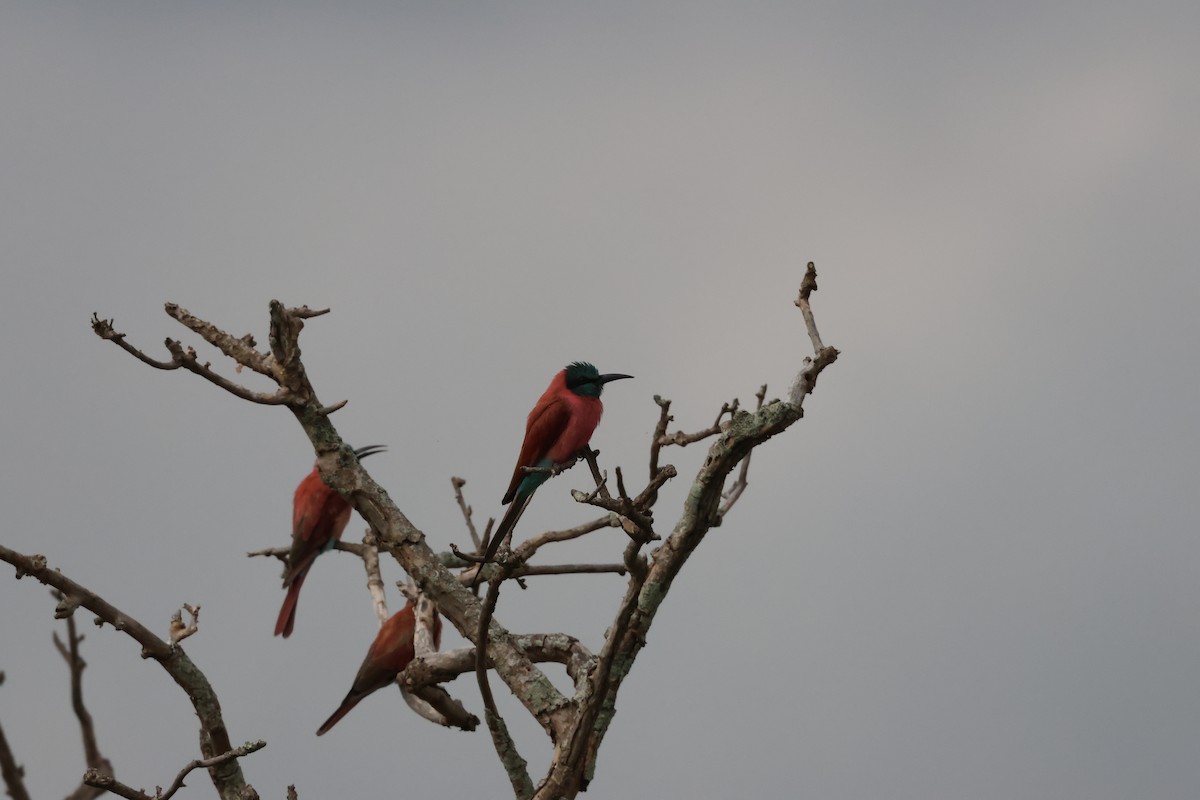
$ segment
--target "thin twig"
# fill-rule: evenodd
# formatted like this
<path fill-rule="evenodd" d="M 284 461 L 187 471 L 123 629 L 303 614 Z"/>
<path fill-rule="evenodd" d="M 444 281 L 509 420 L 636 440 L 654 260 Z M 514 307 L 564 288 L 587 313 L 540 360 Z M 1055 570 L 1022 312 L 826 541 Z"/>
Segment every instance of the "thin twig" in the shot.
<path fill-rule="evenodd" d="M 626 570 L 625 565 L 617 563 L 588 563 L 586 564 L 530 565 L 525 565 L 513 571 L 511 577 L 515 578 L 558 575 L 581 574 L 614 574 L 623 575 Z"/>
<path fill-rule="evenodd" d="M 596 490 L 591 494 L 606 498 L 611 500 L 611 495 L 607 488 L 607 476 L 602 473 L 599 468 L 597 458 L 599 454 L 599 450 L 594 450 L 589 447 L 584 447 L 583 456 L 587 463 L 590 471 L 596 484 Z"/>
<path fill-rule="evenodd" d="M 364 534 L 362 544 L 354 548 L 345 548 L 349 551 L 357 553 L 362 559 L 367 578 L 367 586 L 378 621 L 381 626 L 389 617 L 384 584 L 382 577 L 379 559 L 373 532 L 368 527 Z"/>
<path fill-rule="evenodd" d="M 95 312 L 91 322 L 94 333 L 101 338 L 112 342 L 142 362 L 154 368 L 162 370 L 175 370 L 181 365 L 173 360 L 169 362 L 158 361 L 145 355 L 142 351 L 125 342 L 125 334 L 116 331 L 113 327 L 114 319 L 101 319 Z"/>
<path fill-rule="evenodd" d="M 108 792 L 130 800 L 155 800 L 155 798 L 119 781 L 114 777 L 96 770 L 88 769 L 83 776 L 83 782 L 85 786 L 96 789 L 98 795 Z"/>
<path fill-rule="evenodd" d="M 264 748 L 267 744 L 263 739 L 251 742 L 247 742 L 232 750 L 209 759 L 201 759 L 193 760 L 180 771 L 171 785 L 165 793 L 156 793 L 156 800 L 167 800 L 185 785 L 184 780 L 188 773 L 198 768 L 210 768 L 234 759 L 238 759 Z"/>
<path fill-rule="evenodd" d="M 286 564 L 290 551 L 290 546 L 276 547 L 264 548 L 246 553 L 247 557 L 275 557 Z M 364 544 L 339 540 L 335 540 L 332 544 L 332 550 L 351 553 L 361 558 L 365 557 Z"/>
<path fill-rule="evenodd" d="M 662 446 L 661 440 L 665 437 L 668 425 L 673 419 L 669 412 L 672 401 L 655 394 L 653 399 L 660 409 L 660 415 L 651 439 L 649 474 L 651 478 L 658 473 L 660 454 Z"/>
<path fill-rule="evenodd" d="M 811 293 L 817 290 L 817 275 L 814 262 L 808 262 L 795 305 L 800 308 L 804 319 L 807 331 L 815 353 L 820 353 L 825 348 L 819 335 L 810 303 Z"/>
<path fill-rule="evenodd" d="M 212 370 L 208 362 L 200 363 L 194 349 L 189 347 L 185 350 L 179 341 L 167 338 L 165 344 L 177 365 L 202 377 L 237 397 L 259 404 L 268 405 L 281 405 L 291 403 L 292 397 L 282 389 L 274 393 L 257 392 L 230 381 Z"/>
<path fill-rule="evenodd" d="M 187 764 L 178 774 L 165 793 L 158 787 L 153 797 L 117 781 L 110 775 L 106 775 L 90 769 L 84 776 L 84 781 L 87 785 L 117 794 L 130 800 L 168 800 L 181 788 L 185 786 L 184 779 L 194 769 L 215 767 L 248 755 L 265 747 L 267 743 L 261 739 L 253 742 L 248 742 L 236 748 L 208 759 L 196 759 Z"/>
<path fill-rule="evenodd" d="M 177 609 L 172 616 L 169 625 L 169 637 L 172 644 L 176 644 L 198 632 L 198 616 L 202 606 L 194 606 L 184 603 L 181 609 Z M 182 611 L 187 611 L 191 618 L 189 623 L 184 623 L 182 617 Z"/>
<path fill-rule="evenodd" d="M 515 548 L 522 560 L 528 560 L 547 544 L 572 540 L 601 529 L 620 526 L 620 519 L 616 514 L 610 513 L 569 529 L 547 531 L 525 540 Z M 517 575 L 522 574 L 518 569 Z"/>
<path fill-rule="evenodd" d="M 452 476 L 451 480 L 456 500 L 462 512 L 467 527 L 474 546 L 476 550 L 482 552 L 482 544 L 472 518 L 473 510 L 466 502 L 461 488 L 467 484 L 465 480 L 456 476 Z"/>
<path fill-rule="evenodd" d="M 814 349 L 814 357 L 804 359 L 804 365 L 794 380 L 789 391 L 788 403 L 802 412 L 804 398 L 813 392 L 818 377 L 825 367 L 835 362 L 839 355 L 839 351 L 832 347 L 824 346 L 818 332 L 810 304 L 811 293 L 817 290 L 815 263 L 809 261 L 795 305 L 799 307 L 804 318 L 807 331 Z"/>
<path fill-rule="evenodd" d="M 3 780 L 11 800 L 31 800 L 24 783 L 24 768 L 18 764 L 14 755 L 4 735 L 2 728 L 0 728 L 0 776 Z M 4 683 L 4 673 L 0 671 L 0 684 Z"/>
<path fill-rule="evenodd" d="M 717 513 L 718 525 L 742 495 L 748 485 L 748 469 L 753 451 L 750 451 L 742 461 L 737 479 L 729 489 L 723 493 L 723 503 Z M 757 399 L 756 412 L 762 409 L 767 389 L 767 384 L 763 384 L 755 395 Z"/>
<path fill-rule="evenodd" d="M 55 631 L 52 635 L 52 640 L 56 648 L 67 664 L 70 675 L 70 691 L 72 707 L 78 720 L 82 737 L 87 770 L 109 775 L 113 774 L 112 763 L 100 753 L 95 733 L 93 718 L 83 702 L 82 674 L 87 665 L 80 654 L 79 646 L 85 636 L 77 633 L 74 616 L 66 616 L 67 641 L 64 645 Z M 83 783 L 69 796 L 68 800 L 85 800 L 103 794 Z M 65 598 L 62 592 L 53 589 L 51 594 L 61 603 Z"/>
<path fill-rule="evenodd" d="M 730 403 L 723 403 L 715 422 L 709 427 L 693 433 L 685 433 L 679 430 L 672 434 L 657 434 L 656 443 L 660 446 L 675 445 L 681 447 L 685 447 L 689 444 L 703 440 L 719 433 L 723 429 L 722 420 L 725 414 L 733 415 L 739 409 L 739 401 L 735 399 Z"/>

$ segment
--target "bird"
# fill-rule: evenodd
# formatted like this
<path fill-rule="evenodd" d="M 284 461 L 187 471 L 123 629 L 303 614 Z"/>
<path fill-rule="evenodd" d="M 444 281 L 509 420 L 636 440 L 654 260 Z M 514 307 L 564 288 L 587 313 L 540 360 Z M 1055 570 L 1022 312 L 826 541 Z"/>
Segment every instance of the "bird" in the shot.
<path fill-rule="evenodd" d="M 308 572 L 318 555 L 333 547 L 334 543 L 339 540 L 349 520 L 351 509 L 349 502 L 339 494 L 325 485 L 320 476 L 318 468 L 315 463 L 313 469 L 299 484 L 294 494 L 292 543 L 282 586 L 288 590 L 276 624 L 274 635 L 286 638 L 293 632 L 298 595 Z M 354 450 L 357 458 L 361 459 L 387 449 L 384 445 L 371 445 Z"/>
<path fill-rule="evenodd" d="M 394 682 L 395 678 L 414 658 L 415 611 L 411 600 L 405 607 L 384 622 L 370 647 L 349 691 L 338 708 L 322 725 L 317 731 L 318 737 L 327 732 L 366 696 Z M 440 616 L 434 613 L 433 635 L 435 648 L 440 647 L 441 625 Z"/>
<path fill-rule="evenodd" d="M 626 374 L 601 374 L 591 363 L 579 361 L 569 364 L 556 374 L 528 416 L 525 436 L 509 486 L 501 504 L 509 505 L 487 547 L 471 586 L 477 585 L 483 572 L 483 567 L 494 555 L 500 544 L 514 527 L 538 487 L 552 476 L 549 468 L 572 461 L 580 450 L 586 446 L 602 415 L 603 408 L 600 398 L 604 385 L 609 382 L 634 377 Z M 527 472 L 525 468 L 535 468 L 539 471 Z"/>

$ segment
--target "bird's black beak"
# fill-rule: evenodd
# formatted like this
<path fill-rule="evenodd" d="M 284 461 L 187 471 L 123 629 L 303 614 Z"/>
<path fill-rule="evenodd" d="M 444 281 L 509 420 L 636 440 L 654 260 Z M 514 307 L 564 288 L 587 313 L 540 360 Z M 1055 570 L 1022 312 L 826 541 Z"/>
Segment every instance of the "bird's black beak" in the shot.
<path fill-rule="evenodd" d="M 599 375 L 595 382 L 601 385 L 616 380 L 633 378 L 634 376 L 623 374 L 618 374 L 615 373 L 611 374 L 605 374 Z"/>
<path fill-rule="evenodd" d="M 356 456 L 360 460 L 368 456 L 378 453 L 386 451 L 386 445 L 371 445 L 355 449 L 354 452 Z"/>

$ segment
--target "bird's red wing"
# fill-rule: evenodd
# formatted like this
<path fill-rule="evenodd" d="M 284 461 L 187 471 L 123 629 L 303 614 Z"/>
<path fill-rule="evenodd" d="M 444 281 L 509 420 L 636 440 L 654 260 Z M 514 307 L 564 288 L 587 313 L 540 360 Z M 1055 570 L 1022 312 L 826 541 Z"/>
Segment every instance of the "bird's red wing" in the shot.
<path fill-rule="evenodd" d="M 520 453 L 508 490 L 503 499 L 504 504 L 510 502 L 526 473 L 522 471 L 522 467 L 533 467 L 546 457 L 550 450 L 566 429 L 570 420 L 571 413 L 569 405 L 559 396 L 553 395 L 548 391 L 531 412 L 528 418 L 525 438 Z"/>
<path fill-rule="evenodd" d="M 318 528 L 331 492 L 315 472 L 306 477 L 295 493 L 293 509 L 293 539 L 308 541 L 312 536 L 314 531 Z"/>
<path fill-rule="evenodd" d="M 299 484 L 294 497 L 293 512 L 293 534 L 284 586 L 288 586 L 298 574 L 307 570 L 333 537 L 339 537 L 349 519 L 349 505 L 325 485 L 315 470 Z"/>

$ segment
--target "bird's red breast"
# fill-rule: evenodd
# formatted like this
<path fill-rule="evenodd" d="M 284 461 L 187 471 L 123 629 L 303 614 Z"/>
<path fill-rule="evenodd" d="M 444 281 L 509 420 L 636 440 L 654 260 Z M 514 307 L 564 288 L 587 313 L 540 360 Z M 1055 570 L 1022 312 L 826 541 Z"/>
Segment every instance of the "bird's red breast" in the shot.
<path fill-rule="evenodd" d="M 580 396 L 567 387 L 565 369 L 557 373 L 528 416 L 525 438 L 503 503 L 509 503 L 526 474 L 521 468 L 536 466 L 548 458 L 553 465 L 568 461 L 588 443 L 602 415 L 603 407 L 599 398 Z"/>

